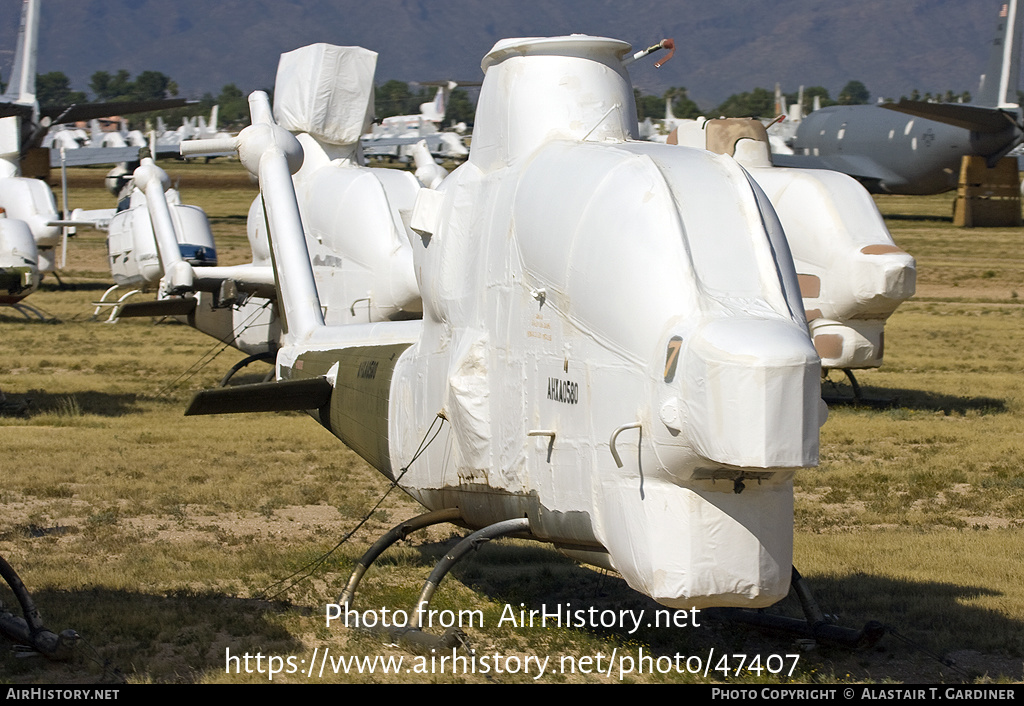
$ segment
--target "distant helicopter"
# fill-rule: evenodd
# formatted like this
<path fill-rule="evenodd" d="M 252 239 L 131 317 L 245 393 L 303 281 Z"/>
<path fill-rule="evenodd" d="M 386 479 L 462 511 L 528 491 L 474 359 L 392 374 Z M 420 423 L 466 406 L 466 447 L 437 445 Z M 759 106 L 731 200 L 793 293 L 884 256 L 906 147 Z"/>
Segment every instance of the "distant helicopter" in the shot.
<path fill-rule="evenodd" d="M 760 121 L 742 118 L 682 121 L 669 137 L 669 143 L 707 149 L 734 157 L 766 193 L 782 224 L 795 262 L 811 336 L 825 372 L 836 368 L 845 371 L 858 398 L 860 389 L 852 370 L 880 367 L 884 355 L 884 324 L 900 304 L 914 294 L 916 282 L 915 259 L 896 246 L 868 192 L 857 182 L 844 174 L 822 170 L 774 167 L 766 130 Z"/>
<path fill-rule="evenodd" d="M 281 61 L 278 104 L 288 125 L 296 132 L 304 154 L 302 167 L 292 179 L 325 322 L 331 325 L 420 318 L 422 307 L 415 277 L 410 239 L 415 236 L 401 216 L 411 211 L 421 184 L 408 171 L 364 168 L 358 139 L 373 116 L 368 91 L 372 91 L 376 54 L 363 49 L 342 52 L 321 43 L 285 54 Z M 193 228 L 188 222 L 163 219 L 165 238 L 155 239 L 150 210 L 166 197 L 169 182 L 160 167 L 149 161 L 132 175 L 133 202 L 139 204 L 132 220 L 125 220 L 121 241 L 108 240 L 114 280 L 129 282 L 137 272 L 146 271 L 146 288 L 160 288 L 158 302 L 132 302 L 117 308 L 116 316 L 184 315 L 192 326 L 250 354 L 227 378 L 250 362 L 272 360 L 281 342 L 279 307 L 262 197 L 257 197 L 250 208 L 247 232 L 253 256 L 252 263 L 235 266 L 201 266 L 178 254 L 171 243 L 207 242 L 208 228 Z M 301 93 L 312 66 L 329 60 L 346 67 L 337 82 L 356 82 L 362 93 L 347 96 L 345 111 L 329 115 L 330 125 L 306 112 Z M 235 151 L 235 138 L 185 142 L 184 151 Z M 159 209 L 192 209 L 196 207 L 168 205 Z"/>

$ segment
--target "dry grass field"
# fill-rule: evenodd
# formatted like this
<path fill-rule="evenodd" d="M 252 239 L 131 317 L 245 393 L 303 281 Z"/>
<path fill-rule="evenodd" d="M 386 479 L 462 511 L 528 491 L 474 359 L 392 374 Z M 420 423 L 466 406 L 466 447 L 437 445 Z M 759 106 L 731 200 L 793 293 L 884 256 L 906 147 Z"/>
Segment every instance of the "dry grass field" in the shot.
<path fill-rule="evenodd" d="M 850 404 L 850 387 L 835 375 L 822 389 L 834 401 L 822 433 L 822 465 L 796 475 L 795 561 L 826 612 L 848 627 L 878 619 L 891 629 L 876 647 L 857 651 L 802 643 L 702 616 L 700 627 L 623 629 L 531 628 L 500 623 L 505 606 L 655 609 L 616 577 L 577 565 L 544 546 L 514 541 L 495 541 L 454 569 L 433 599 L 437 609 L 482 611 L 485 626 L 466 629 L 477 656 L 492 656 L 489 673 L 440 673 L 440 662 L 378 636 L 324 624 L 325 604 L 335 601 L 355 560 L 386 528 L 418 512 L 415 503 L 396 490 L 377 506 L 389 483 L 303 414 L 181 416 L 194 391 L 212 386 L 241 355 L 182 325 L 145 319 L 108 325 L 91 319 L 92 305 L 110 282 L 102 233 L 82 233 L 72 242 L 62 290 L 52 281 L 28 300 L 50 319 L 30 320 L 13 311 L 0 312 L 0 387 L 9 399 L 29 402 L 27 418 L 0 418 L 0 551 L 21 574 L 51 630 L 73 628 L 83 636 L 74 661 L 61 664 L 17 656 L 0 640 L 0 683 L 154 683 L 267 682 L 271 656 L 282 670 L 273 682 L 532 682 L 538 670 L 525 659 L 551 657 L 542 682 L 967 682 L 1024 680 L 1024 261 L 1021 229 L 956 229 L 949 220 L 950 195 L 929 198 L 889 197 L 878 201 L 897 243 L 918 259 L 918 293 L 887 325 L 885 366 L 858 376 L 868 403 Z M 166 165 L 186 202 L 203 206 L 211 218 L 223 264 L 246 261 L 245 213 L 256 190 L 237 164 Z M 444 525 L 393 547 L 369 573 L 356 599 L 360 608 L 409 608 L 433 565 L 458 535 Z M 638 656 L 715 656 L 707 677 L 649 669 L 620 674 Z M 103 170 L 74 170 L 73 204 L 101 208 L 113 201 L 101 187 Z M 333 659 L 354 656 L 403 659 L 399 673 L 340 668 L 319 670 L 325 649 Z M 724 655 L 746 654 L 754 669 L 715 671 Z M 559 674 L 560 658 L 598 657 L 604 661 Z M 227 673 L 228 657 L 249 653 L 251 673 Z M 774 654 L 787 659 L 781 675 L 766 670 Z M 0 601 L 14 604 L 5 586 Z"/>

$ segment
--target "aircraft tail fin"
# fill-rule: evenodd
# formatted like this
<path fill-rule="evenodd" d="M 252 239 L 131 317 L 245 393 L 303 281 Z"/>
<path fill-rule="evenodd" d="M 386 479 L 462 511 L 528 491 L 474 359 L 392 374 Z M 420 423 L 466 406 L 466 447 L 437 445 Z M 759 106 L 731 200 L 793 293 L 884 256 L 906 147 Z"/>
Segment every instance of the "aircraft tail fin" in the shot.
<path fill-rule="evenodd" d="M 881 107 L 981 133 L 998 133 L 1014 129 L 1013 141 L 1007 143 L 1006 147 L 989 156 L 990 161 L 1000 157 L 1017 143 L 1021 133 L 1014 116 L 1018 106 L 1016 94 L 1019 84 L 1020 49 L 1023 17 L 1018 11 L 1018 0 L 1004 0 L 1000 5 L 996 35 L 993 41 L 988 70 L 982 77 L 976 102 L 972 105 L 953 103 L 936 103 L 902 100 L 896 104 L 887 104 Z"/>
<path fill-rule="evenodd" d="M 14 61 L 10 78 L 5 94 L 0 98 L 0 102 L 36 106 L 36 53 L 39 17 L 39 0 L 24 0 Z"/>
<path fill-rule="evenodd" d="M 1006 0 L 1000 4 L 996 34 L 992 44 L 989 62 L 986 72 L 981 78 L 978 94 L 975 105 L 1002 108 L 1017 108 L 1017 93 L 1019 86 L 1019 74 L 1022 16 L 1018 7 L 1018 0 Z"/>
<path fill-rule="evenodd" d="M 457 85 L 454 81 L 449 81 L 438 85 L 433 101 L 421 104 L 420 109 L 421 114 L 428 120 L 435 122 L 439 122 L 443 121 L 446 110 L 447 99 L 451 92 Z"/>
<path fill-rule="evenodd" d="M 790 110 L 789 119 L 793 122 L 798 123 L 802 120 L 804 113 L 804 86 L 802 85 L 799 87 L 797 103 L 790 106 Z"/>

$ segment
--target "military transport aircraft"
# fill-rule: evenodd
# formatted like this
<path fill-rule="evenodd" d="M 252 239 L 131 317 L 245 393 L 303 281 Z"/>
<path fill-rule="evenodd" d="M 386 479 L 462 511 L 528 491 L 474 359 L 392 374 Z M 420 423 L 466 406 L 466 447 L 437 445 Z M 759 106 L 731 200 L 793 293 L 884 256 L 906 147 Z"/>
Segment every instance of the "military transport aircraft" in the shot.
<path fill-rule="evenodd" d="M 778 166 L 829 169 L 855 177 L 874 193 L 933 194 L 956 188 L 962 156 L 969 155 L 983 156 L 991 167 L 1024 139 L 1024 128 L 1017 99 L 1022 17 L 1018 9 L 1018 0 L 1004 0 L 998 3 L 998 23 L 987 72 L 983 74 L 975 105 L 910 101 L 881 105 L 832 106 L 817 110 L 803 117 L 792 144 L 793 155 L 776 155 L 773 161 Z"/>

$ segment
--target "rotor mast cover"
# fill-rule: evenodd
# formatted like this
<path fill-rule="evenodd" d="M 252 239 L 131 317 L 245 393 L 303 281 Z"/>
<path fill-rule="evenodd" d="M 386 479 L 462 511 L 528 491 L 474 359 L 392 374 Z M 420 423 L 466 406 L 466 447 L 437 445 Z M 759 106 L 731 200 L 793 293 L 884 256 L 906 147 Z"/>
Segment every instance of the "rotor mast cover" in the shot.
<path fill-rule="evenodd" d="M 307 132 L 323 142 L 339 145 L 357 144 L 360 136 L 369 131 L 374 109 L 374 88 L 373 84 L 377 54 L 361 47 L 343 47 L 320 43 L 303 47 L 281 55 L 275 82 L 274 117 L 280 126 L 292 132 Z"/>
<path fill-rule="evenodd" d="M 620 40 L 582 35 L 549 38 L 518 38 L 499 41 L 484 58 L 481 65 L 485 74 L 476 116 L 470 160 L 486 172 L 531 153 L 544 142 L 554 139 L 618 142 L 637 138 L 636 112 L 631 82 L 621 60 L 632 49 L 630 44 Z"/>

